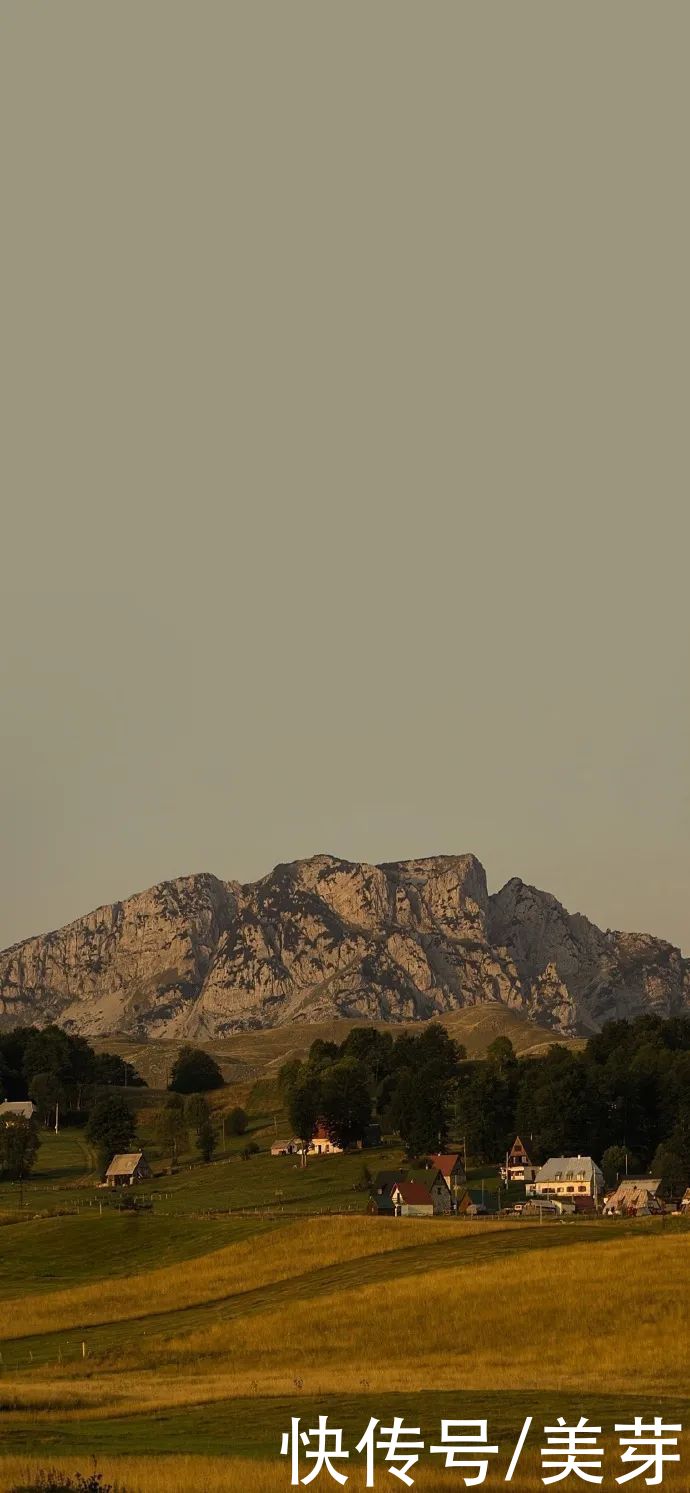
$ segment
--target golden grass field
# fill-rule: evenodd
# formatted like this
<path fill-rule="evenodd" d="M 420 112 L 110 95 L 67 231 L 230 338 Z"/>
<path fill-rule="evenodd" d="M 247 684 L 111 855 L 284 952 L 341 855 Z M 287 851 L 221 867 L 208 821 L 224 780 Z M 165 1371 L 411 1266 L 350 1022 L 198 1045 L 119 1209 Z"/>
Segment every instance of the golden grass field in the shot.
<path fill-rule="evenodd" d="M 174 1266 L 90 1285 L 3 1301 L 3 1353 L 30 1341 L 43 1361 L 5 1369 L 0 1380 L 0 1491 L 27 1485 L 32 1467 L 60 1464 L 87 1472 L 94 1451 L 99 1471 L 133 1493 L 287 1488 L 290 1474 L 277 1448 L 292 1413 L 312 1417 L 321 1405 L 363 1430 L 370 1415 L 390 1415 L 398 1402 L 407 1421 L 451 1414 L 498 1417 L 501 1443 L 519 1429 L 527 1405 L 541 1425 L 560 1403 L 568 1414 L 581 1402 L 610 1432 L 618 1406 L 677 1417 L 679 1403 L 686 1403 L 690 1312 L 690 1233 L 644 1221 L 618 1232 L 616 1224 L 529 1225 L 509 1223 L 379 1219 L 364 1216 L 302 1219 Z M 91 1330 L 87 1359 L 56 1362 L 62 1334 Z M 459 1484 L 425 1459 L 415 1471 L 415 1486 L 431 1489 Z M 520 1488 L 541 1487 L 533 1452 L 521 1475 Z M 664 1485 L 686 1486 L 672 1467 Z M 365 1486 L 355 1464 L 348 1487 Z"/>

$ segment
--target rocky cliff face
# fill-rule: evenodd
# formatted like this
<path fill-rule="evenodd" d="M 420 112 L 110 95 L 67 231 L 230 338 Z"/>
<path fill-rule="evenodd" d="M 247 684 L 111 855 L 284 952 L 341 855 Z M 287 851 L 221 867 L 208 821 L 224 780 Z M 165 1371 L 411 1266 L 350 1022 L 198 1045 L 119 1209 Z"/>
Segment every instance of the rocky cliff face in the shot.
<path fill-rule="evenodd" d="M 569 914 L 554 898 L 513 878 L 497 895 L 488 896 L 485 871 L 474 855 L 446 856 L 373 866 L 321 856 L 280 866 L 260 882 L 243 886 L 203 874 L 164 883 L 123 902 L 103 907 L 59 931 L 25 941 L 0 954 L 0 1025 L 57 1022 L 88 1037 L 121 1031 L 135 1036 L 208 1037 L 243 1029 L 344 1016 L 395 1021 L 422 1019 L 462 1006 L 497 1000 L 564 1034 L 595 1031 L 606 1019 L 650 1009 L 666 1016 L 690 1009 L 690 965 L 673 946 L 643 934 L 604 933 L 582 916 Z"/>

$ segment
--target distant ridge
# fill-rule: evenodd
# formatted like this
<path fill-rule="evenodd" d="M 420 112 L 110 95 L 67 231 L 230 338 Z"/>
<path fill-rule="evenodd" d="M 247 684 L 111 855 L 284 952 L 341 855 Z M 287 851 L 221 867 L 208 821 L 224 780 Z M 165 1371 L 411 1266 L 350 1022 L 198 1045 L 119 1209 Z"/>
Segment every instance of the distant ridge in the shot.
<path fill-rule="evenodd" d="M 690 964 L 674 946 L 648 935 L 602 931 L 580 914 L 569 914 L 554 897 L 513 878 L 496 894 L 488 896 L 485 869 L 474 855 L 465 853 L 372 866 L 324 855 L 280 865 L 258 882 L 242 885 L 203 873 L 160 884 L 125 901 L 104 906 L 57 931 L 23 941 L 0 954 L 0 1026 L 53 1021 L 90 1037 L 117 1031 L 134 1037 L 211 1038 L 239 1031 L 344 1018 L 406 1022 L 494 1001 L 561 1035 L 583 1035 L 598 1029 L 606 1019 L 651 1011 L 667 1016 L 690 1010 Z"/>

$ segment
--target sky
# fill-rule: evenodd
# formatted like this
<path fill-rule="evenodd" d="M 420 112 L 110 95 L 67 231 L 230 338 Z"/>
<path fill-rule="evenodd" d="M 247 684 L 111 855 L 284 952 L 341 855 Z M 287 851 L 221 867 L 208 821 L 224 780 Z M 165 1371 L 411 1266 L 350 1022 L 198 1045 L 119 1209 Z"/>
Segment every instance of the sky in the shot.
<path fill-rule="evenodd" d="M 0 108 L 5 164 L 0 372 L 3 567 L 0 589 L 0 947 L 167 878 L 202 870 L 244 881 L 319 850 L 369 862 L 472 850 L 485 864 L 491 890 L 517 874 L 607 927 L 647 930 L 690 950 L 690 690 L 688 600 L 688 386 L 687 9 L 626 1 L 593 11 L 586 7 L 381 4 L 236 6 L 213 0 L 32 7 L 8 0 L 1 19 Z"/>

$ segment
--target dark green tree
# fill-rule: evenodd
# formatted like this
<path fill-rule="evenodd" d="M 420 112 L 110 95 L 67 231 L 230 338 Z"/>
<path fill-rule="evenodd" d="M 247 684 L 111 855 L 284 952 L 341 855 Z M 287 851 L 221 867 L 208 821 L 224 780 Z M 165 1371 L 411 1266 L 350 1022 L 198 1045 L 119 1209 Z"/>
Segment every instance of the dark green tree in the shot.
<path fill-rule="evenodd" d="M 629 1151 L 624 1146 L 614 1145 L 607 1148 L 603 1153 L 601 1159 L 601 1168 L 607 1188 L 614 1188 L 620 1179 L 627 1174 L 634 1174 L 635 1166 L 634 1159 Z"/>
<path fill-rule="evenodd" d="M 196 1094 L 189 1095 L 184 1105 L 184 1114 L 188 1125 L 196 1131 L 201 1123 L 209 1117 L 209 1108 L 208 1103 L 202 1094 Z"/>
<path fill-rule="evenodd" d="M 187 1125 L 184 1106 L 177 1095 L 171 1095 L 162 1108 L 158 1112 L 156 1119 L 156 1134 L 165 1151 L 169 1151 L 172 1167 L 176 1164 L 180 1147 L 187 1136 Z"/>
<path fill-rule="evenodd" d="M 173 1065 L 169 1088 L 181 1094 L 190 1094 L 196 1092 L 207 1092 L 223 1087 L 224 1081 L 220 1068 L 211 1055 L 201 1049 L 188 1045 L 182 1047 Z"/>
<path fill-rule="evenodd" d="M 65 1104 L 65 1092 L 62 1084 L 55 1074 L 48 1072 L 36 1074 L 31 1080 L 29 1086 L 29 1097 L 36 1107 L 41 1123 L 47 1126 L 55 1122 L 58 1107 Z"/>
<path fill-rule="evenodd" d="M 321 1089 L 320 1076 L 304 1064 L 293 1083 L 288 1096 L 288 1111 L 291 1125 L 302 1144 L 302 1159 L 305 1166 L 308 1147 L 314 1134 L 321 1111 Z"/>
<path fill-rule="evenodd" d="M 11 1115 L 0 1119 L 0 1174 L 8 1179 L 23 1181 L 30 1175 L 37 1155 L 39 1143 L 35 1125 L 21 1116 Z"/>
<path fill-rule="evenodd" d="M 337 1145 L 344 1149 L 364 1139 L 371 1120 L 371 1101 L 365 1065 L 351 1058 L 343 1058 L 325 1071 L 322 1078 L 320 1116 L 331 1140 Z"/>
<path fill-rule="evenodd" d="M 204 1162 L 209 1164 L 217 1148 L 217 1135 L 209 1113 L 208 1112 L 199 1125 L 196 1134 L 197 1146 Z"/>
<path fill-rule="evenodd" d="M 673 1152 L 664 1145 L 660 1145 L 657 1149 L 651 1164 L 651 1174 L 655 1177 L 661 1177 L 661 1191 L 664 1197 L 668 1199 L 680 1198 L 688 1185 L 690 1176 L 688 1169 L 680 1156 Z"/>
<path fill-rule="evenodd" d="M 115 1094 L 98 1099 L 91 1110 L 87 1124 L 85 1134 L 96 1150 L 101 1174 L 105 1173 L 110 1162 L 115 1154 L 126 1152 L 131 1149 L 135 1136 L 135 1126 L 133 1117 L 125 1100 Z"/>
<path fill-rule="evenodd" d="M 235 1106 L 230 1112 L 227 1118 L 227 1127 L 230 1134 L 237 1136 L 243 1135 L 247 1130 L 249 1121 L 246 1112 L 239 1106 Z"/>

